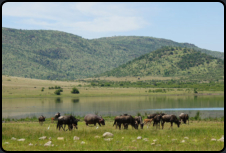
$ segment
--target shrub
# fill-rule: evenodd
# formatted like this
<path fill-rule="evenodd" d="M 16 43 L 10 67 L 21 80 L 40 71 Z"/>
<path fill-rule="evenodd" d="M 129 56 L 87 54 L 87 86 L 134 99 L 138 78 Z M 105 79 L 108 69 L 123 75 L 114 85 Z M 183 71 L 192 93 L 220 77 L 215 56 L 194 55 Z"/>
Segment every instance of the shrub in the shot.
<path fill-rule="evenodd" d="M 105 83 L 104 87 L 105 86 L 110 86 L 110 83 Z"/>
<path fill-rule="evenodd" d="M 55 89 L 61 89 L 61 87 L 59 86 L 55 86 Z"/>
<path fill-rule="evenodd" d="M 201 119 L 200 116 L 200 112 L 198 112 L 200 111 L 196 112 L 196 114 L 194 118 L 196 120 L 200 120 Z"/>
<path fill-rule="evenodd" d="M 194 93 L 198 93 L 197 90 L 197 88 L 194 88 Z"/>
<path fill-rule="evenodd" d="M 78 89 L 74 87 L 71 92 L 73 94 L 79 94 L 79 90 Z"/>
<path fill-rule="evenodd" d="M 59 89 L 55 91 L 54 94 L 58 95 L 62 94 L 60 93 L 61 91 L 61 89 Z"/>
<path fill-rule="evenodd" d="M 91 86 L 95 86 L 97 85 L 93 82 L 91 82 Z"/>
<path fill-rule="evenodd" d="M 43 90 L 46 88 L 42 87 L 41 91 L 45 91 Z"/>

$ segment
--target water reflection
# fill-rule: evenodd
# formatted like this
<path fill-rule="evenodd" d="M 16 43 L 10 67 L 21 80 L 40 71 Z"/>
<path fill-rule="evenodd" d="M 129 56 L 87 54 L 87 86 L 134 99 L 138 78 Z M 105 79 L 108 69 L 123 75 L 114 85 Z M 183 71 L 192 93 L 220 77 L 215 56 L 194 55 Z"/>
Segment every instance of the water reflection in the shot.
<path fill-rule="evenodd" d="M 224 116 L 224 95 L 219 95 L 215 96 L 139 96 L 117 97 L 91 97 L 69 98 L 24 98 L 6 99 L 2 99 L 2 118 L 22 118 L 26 117 L 39 116 L 42 114 L 47 117 L 53 117 L 56 112 L 60 112 L 62 115 L 67 114 L 73 114 L 77 116 L 84 116 L 89 113 L 93 113 L 98 112 L 99 115 L 103 115 L 114 116 L 126 113 L 128 114 L 135 115 L 141 113 L 142 115 L 156 112 L 163 111 L 168 114 L 173 114 L 178 115 L 182 112 L 190 114 L 191 117 L 196 114 L 196 112 L 202 109 L 201 117 L 220 117 Z"/>
<path fill-rule="evenodd" d="M 79 99 L 73 99 L 71 100 L 74 104 L 75 103 L 79 102 Z"/>
<path fill-rule="evenodd" d="M 58 97 L 58 98 L 55 99 L 55 102 L 58 103 L 62 103 L 64 101 L 62 99 Z"/>
<path fill-rule="evenodd" d="M 197 95 L 194 96 L 194 101 L 197 101 Z"/>

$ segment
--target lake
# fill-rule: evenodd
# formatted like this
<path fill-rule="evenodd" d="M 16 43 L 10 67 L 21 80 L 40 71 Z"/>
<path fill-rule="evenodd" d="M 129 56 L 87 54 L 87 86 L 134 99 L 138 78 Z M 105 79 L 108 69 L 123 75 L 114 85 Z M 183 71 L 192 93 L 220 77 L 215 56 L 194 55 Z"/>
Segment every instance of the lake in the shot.
<path fill-rule="evenodd" d="M 105 97 L 91 97 L 69 98 L 2 98 L 2 118 L 13 118 L 17 119 L 22 118 L 44 115 L 48 118 L 53 117 L 55 113 L 60 112 L 62 115 L 71 113 L 77 116 L 84 116 L 89 113 L 98 113 L 98 115 L 107 116 L 114 116 L 126 113 L 128 114 L 135 115 L 139 113 L 143 115 L 158 112 L 163 112 L 169 114 L 174 114 L 177 116 L 181 113 L 188 113 L 190 117 L 194 117 L 199 110 L 201 118 L 214 117 L 220 117 L 224 116 L 224 95 L 183 96 L 176 96 L 169 95 L 165 96 L 137 96 Z"/>

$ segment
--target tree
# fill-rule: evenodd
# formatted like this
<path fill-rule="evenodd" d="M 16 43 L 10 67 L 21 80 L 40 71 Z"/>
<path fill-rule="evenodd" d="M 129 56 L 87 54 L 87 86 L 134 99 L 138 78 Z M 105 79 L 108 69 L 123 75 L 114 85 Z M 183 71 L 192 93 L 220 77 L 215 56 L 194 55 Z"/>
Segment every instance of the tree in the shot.
<path fill-rule="evenodd" d="M 79 94 L 79 90 L 78 89 L 74 87 L 71 92 L 73 94 Z"/>
<path fill-rule="evenodd" d="M 62 89 L 57 89 L 54 93 L 54 94 L 58 95 L 62 94 L 59 92 L 62 92 Z"/>
<path fill-rule="evenodd" d="M 198 93 L 197 90 L 197 88 L 194 88 L 194 93 Z"/>

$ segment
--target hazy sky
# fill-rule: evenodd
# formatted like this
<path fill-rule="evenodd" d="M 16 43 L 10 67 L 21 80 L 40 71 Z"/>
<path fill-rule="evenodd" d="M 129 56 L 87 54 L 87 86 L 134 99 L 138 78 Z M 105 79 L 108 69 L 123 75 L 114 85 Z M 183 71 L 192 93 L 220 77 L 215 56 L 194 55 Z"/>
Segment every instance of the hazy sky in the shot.
<path fill-rule="evenodd" d="M 185 42 L 194 44 L 198 47 L 211 50 L 224 52 L 224 7 L 222 3 L 218 2 L 140 2 L 100 2 L 96 3 L 86 2 L 61 2 L 63 3 L 53 2 L 48 3 L 44 2 L 7 2 L 2 5 L 2 27 L 14 28 L 18 29 L 37 30 L 41 29 L 50 30 L 56 30 L 71 33 L 89 39 L 114 36 L 148 36 L 169 39 L 178 42 Z"/>

